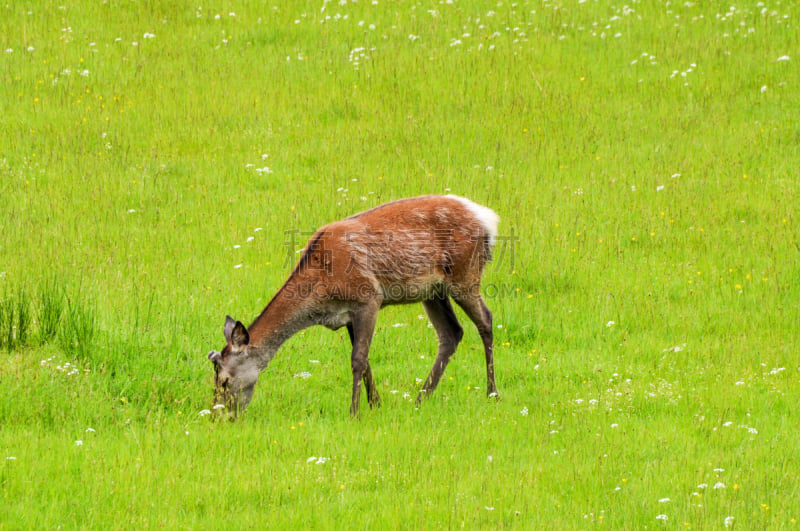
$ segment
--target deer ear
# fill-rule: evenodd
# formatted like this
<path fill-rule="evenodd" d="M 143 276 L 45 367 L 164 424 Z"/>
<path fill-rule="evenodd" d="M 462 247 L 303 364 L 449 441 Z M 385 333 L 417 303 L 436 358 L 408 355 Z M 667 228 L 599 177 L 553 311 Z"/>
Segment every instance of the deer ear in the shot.
<path fill-rule="evenodd" d="M 226 321 L 224 329 L 225 338 L 228 343 L 233 346 L 239 347 L 247 345 L 249 342 L 249 335 L 246 329 L 242 323 L 233 319 L 229 316 L 226 316 Z"/>
<path fill-rule="evenodd" d="M 244 326 L 240 321 L 236 321 L 233 328 L 231 336 L 230 342 L 232 346 L 239 347 L 246 346 L 249 342 L 249 334 Z"/>
<path fill-rule="evenodd" d="M 224 335 L 227 342 L 231 344 L 231 338 L 236 322 L 234 319 L 229 316 L 226 316 L 226 321 L 224 327 Z"/>

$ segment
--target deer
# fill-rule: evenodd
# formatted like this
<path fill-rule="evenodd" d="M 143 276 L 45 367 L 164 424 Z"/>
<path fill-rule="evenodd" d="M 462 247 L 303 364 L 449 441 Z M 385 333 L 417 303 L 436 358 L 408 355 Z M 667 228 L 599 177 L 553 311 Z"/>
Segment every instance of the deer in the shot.
<path fill-rule="evenodd" d="M 495 380 L 493 344 L 492 315 L 481 294 L 480 285 L 485 264 L 490 261 L 497 236 L 498 215 L 490 209 L 459 196 L 426 195 L 392 201 L 319 228 L 311 237 L 287 280 L 249 327 L 227 315 L 224 326 L 225 347 L 220 351 L 212 351 L 207 355 L 215 370 L 214 408 L 224 409 L 233 418 L 242 413 L 251 401 L 260 374 L 268 365 L 284 342 L 301 330 L 314 325 L 322 325 L 334 331 L 346 326 L 351 345 L 352 391 L 349 414 L 359 418 L 363 381 L 369 406 L 373 408 L 381 404 L 369 361 L 369 353 L 379 310 L 388 305 L 421 303 L 438 337 L 438 351 L 432 368 L 416 398 L 417 405 L 435 390 L 463 335 L 463 330 L 454 311 L 451 298 L 477 327 L 485 355 L 488 396 L 499 398 Z"/>

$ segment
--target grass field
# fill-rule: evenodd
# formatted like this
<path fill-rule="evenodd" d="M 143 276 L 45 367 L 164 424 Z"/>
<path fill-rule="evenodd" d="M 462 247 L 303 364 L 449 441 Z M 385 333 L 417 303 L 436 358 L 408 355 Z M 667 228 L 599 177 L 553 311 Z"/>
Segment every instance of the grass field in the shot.
<path fill-rule="evenodd" d="M 491 1 L 182 2 L 113 0 L 102 2 L 9 2 L 0 9 L 0 529 L 97 528 L 585 529 L 592 528 L 784 529 L 800 520 L 800 411 L 800 240 L 798 215 L 800 156 L 800 3 L 786 0 L 720 2 Z M 501 239 L 484 277 L 484 294 L 494 314 L 497 380 L 502 400 L 486 400 L 484 362 L 478 334 L 460 312 L 466 335 L 434 396 L 417 409 L 412 401 L 436 354 L 436 338 L 417 304 L 382 311 L 370 356 L 384 404 L 353 422 L 348 415 L 351 374 L 347 333 L 312 327 L 290 340 L 263 374 L 248 412 L 236 423 L 210 421 L 213 373 L 205 353 L 222 347 L 225 315 L 250 323 L 286 278 L 311 230 L 389 200 L 426 193 L 455 193 L 487 205 L 501 215 Z"/>

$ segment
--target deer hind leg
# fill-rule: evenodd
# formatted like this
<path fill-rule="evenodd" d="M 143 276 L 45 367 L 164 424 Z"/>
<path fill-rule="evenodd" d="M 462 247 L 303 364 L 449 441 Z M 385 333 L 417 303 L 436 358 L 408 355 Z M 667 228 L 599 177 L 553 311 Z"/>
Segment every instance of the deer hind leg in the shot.
<path fill-rule="evenodd" d="M 369 364 L 368 355 L 377 317 L 378 307 L 366 306 L 353 314 L 352 323 L 347 325 L 351 340 L 352 346 L 351 362 L 353 378 L 352 395 L 350 412 L 352 417 L 358 417 L 361 391 L 361 384 L 363 379 L 368 395 L 368 399 L 371 406 L 376 405 L 379 400 L 377 391 Z"/>
<path fill-rule="evenodd" d="M 444 293 L 422 303 L 424 308 L 437 333 L 439 344 L 437 356 L 433 366 L 417 398 L 418 405 L 423 396 L 428 396 L 434 391 L 448 363 L 463 335 L 463 330 L 457 319 L 449 299 Z"/>
<path fill-rule="evenodd" d="M 487 394 L 490 396 L 499 396 L 497 390 L 495 380 L 493 346 L 492 313 L 486 305 L 477 288 L 466 290 L 462 293 L 454 295 L 454 299 L 476 326 L 483 343 L 484 347 L 487 371 Z"/>

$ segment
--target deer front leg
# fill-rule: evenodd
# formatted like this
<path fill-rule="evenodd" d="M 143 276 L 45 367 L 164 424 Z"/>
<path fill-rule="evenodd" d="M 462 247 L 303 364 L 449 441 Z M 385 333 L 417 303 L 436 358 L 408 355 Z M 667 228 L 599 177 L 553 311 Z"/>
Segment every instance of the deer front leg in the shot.
<path fill-rule="evenodd" d="M 367 360 L 367 365 L 363 375 L 363 382 L 366 388 L 368 402 L 371 408 L 380 407 L 380 398 L 377 387 L 374 382 L 370 364 Z M 352 346 L 355 347 L 353 324 L 348 324 L 347 328 L 351 343 Z"/>
<path fill-rule="evenodd" d="M 380 397 L 372 375 L 371 368 L 368 362 L 366 370 L 364 373 L 363 379 L 366 389 L 368 401 L 370 408 L 375 408 L 380 406 Z"/>
<path fill-rule="evenodd" d="M 377 393 L 368 360 L 369 351 L 380 304 L 368 304 L 353 313 L 352 320 L 348 327 L 348 331 L 351 336 L 352 347 L 351 363 L 353 378 L 352 395 L 350 412 L 352 417 L 358 417 L 361 391 L 361 382 L 364 381 L 368 391 L 368 399 L 371 405 L 378 400 Z"/>

